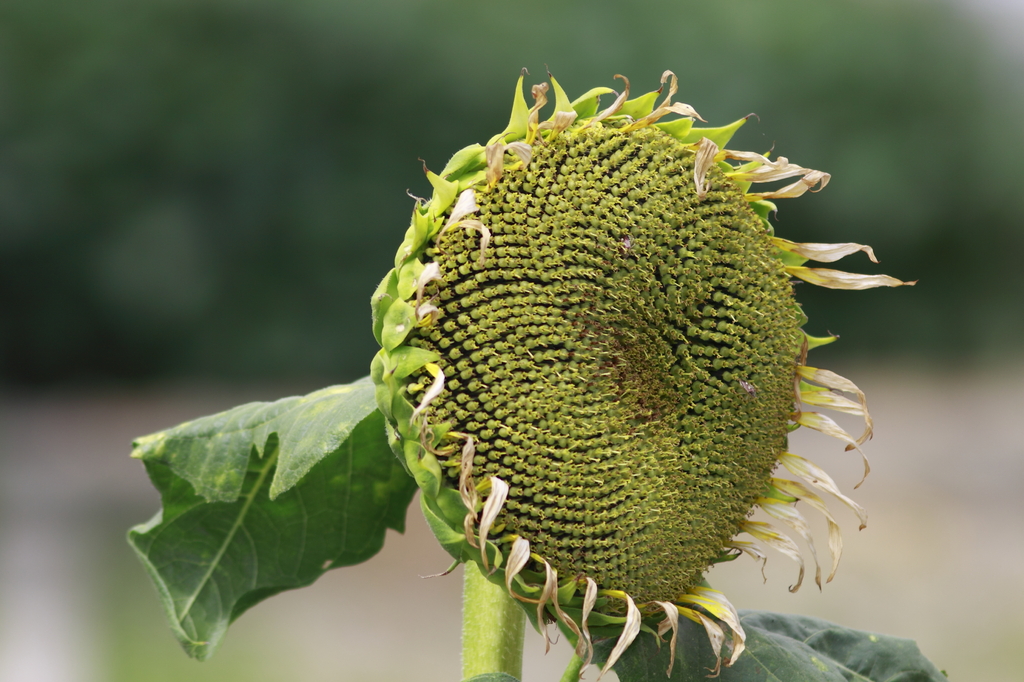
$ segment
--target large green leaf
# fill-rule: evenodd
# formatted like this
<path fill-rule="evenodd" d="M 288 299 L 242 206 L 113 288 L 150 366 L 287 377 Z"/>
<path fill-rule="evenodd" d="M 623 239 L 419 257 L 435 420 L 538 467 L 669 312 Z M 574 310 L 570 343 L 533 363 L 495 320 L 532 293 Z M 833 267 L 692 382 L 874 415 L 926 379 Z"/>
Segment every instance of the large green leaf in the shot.
<path fill-rule="evenodd" d="M 722 667 L 719 682 L 946 682 L 945 676 L 921 654 L 916 644 L 911 640 L 850 629 L 817 618 L 757 611 L 741 611 L 741 621 L 747 636 L 747 649 L 731 668 Z M 705 682 L 714 666 L 714 657 L 703 627 L 681 618 L 676 664 L 670 677 L 666 676 L 669 660 L 669 647 L 665 644 L 659 647 L 654 635 L 642 633 L 617 662 L 614 668 L 621 682 Z M 615 641 L 606 641 L 597 645 L 597 660 L 605 660 Z"/>
<path fill-rule="evenodd" d="M 363 380 L 347 387 L 332 387 L 304 397 L 242 406 L 221 414 L 191 422 L 139 440 L 134 455 L 141 458 L 162 497 L 162 512 L 129 532 L 129 540 L 155 584 L 175 635 L 190 656 L 204 660 L 213 653 L 229 624 L 252 605 L 279 592 L 310 584 L 327 570 L 364 561 L 380 551 L 387 528 L 403 531 L 406 511 L 416 487 L 387 445 L 382 414 L 375 410 L 372 386 Z"/>
<path fill-rule="evenodd" d="M 270 496 L 274 498 L 297 483 L 322 458 L 339 447 L 355 426 L 376 409 L 373 384 L 368 376 L 351 384 L 328 387 L 305 396 L 285 398 L 274 402 L 257 402 L 245 404 L 215 415 L 202 418 L 135 440 L 132 456 L 147 461 L 159 461 L 170 466 L 174 473 L 188 481 L 208 501 L 234 501 L 239 497 L 249 464 L 250 450 L 255 446 L 258 456 L 264 456 L 264 447 L 270 435 L 277 433 L 279 447 L 278 462 L 270 483 Z"/>

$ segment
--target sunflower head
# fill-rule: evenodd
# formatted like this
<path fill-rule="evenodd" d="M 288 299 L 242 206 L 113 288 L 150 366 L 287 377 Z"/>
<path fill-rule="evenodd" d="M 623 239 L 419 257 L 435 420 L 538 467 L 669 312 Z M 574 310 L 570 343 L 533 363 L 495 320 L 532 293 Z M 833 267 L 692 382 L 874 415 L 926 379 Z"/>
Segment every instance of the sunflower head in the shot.
<path fill-rule="evenodd" d="M 594 635 L 619 637 L 606 670 L 647 622 L 662 635 L 675 631 L 680 614 L 704 625 L 718 654 L 731 632 L 729 663 L 743 650 L 743 632 L 733 605 L 701 581 L 707 567 L 745 552 L 763 559 L 762 543 L 797 559 L 803 580 L 803 563 L 795 543 L 769 524 L 747 519 L 757 505 L 814 544 L 795 505 L 799 499 L 827 515 L 833 575 L 841 546 L 837 526 L 816 489 L 831 493 L 866 517 L 815 464 L 787 452 L 787 434 L 801 424 L 834 435 L 856 450 L 872 434 L 863 394 L 849 380 L 806 364 L 807 350 L 835 339 L 808 337 L 791 282 L 794 277 L 827 287 L 852 289 L 905 284 L 892 278 L 804 267 L 806 260 L 830 261 L 869 248 L 858 244 L 799 244 L 776 237 L 768 218 L 778 200 L 825 187 L 829 175 L 761 154 L 725 148 L 745 118 L 720 128 L 694 128 L 698 113 L 676 101 L 677 77 L 666 71 L 658 90 L 630 100 L 627 78 L 620 93 L 597 87 L 571 102 L 555 79 L 532 87 L 534 105 L 527 105 L 520 76 L 509 125 L 489 142 L 459 150 L 439 174 L 426 171 L 434 190 L 430 201 L 419 200 L 394 265 L 373 296 L 374 332 L 381 348 L 372 366 L 379 407 L 387 418 L 390 444 L 422 488 L 421 504 L 436 535 L 458 561 L 475 561 L 529 608 L 538 628 L 555 619 L 572 634 L 580 656 L 590 656 Z M 800 402 L 862 415 L 866 431 L 855 439 L 821 413 L 801 410 Z M 780 190 L 751 192 L 752 182 L 789 181 Z M 543 122 L 539 113 L 551 98 L 555 109 Z M 772 477 L 780 463 L 795 479 Z M 615 95 L 610 107 L 598 109 L 602 95 Z"/>

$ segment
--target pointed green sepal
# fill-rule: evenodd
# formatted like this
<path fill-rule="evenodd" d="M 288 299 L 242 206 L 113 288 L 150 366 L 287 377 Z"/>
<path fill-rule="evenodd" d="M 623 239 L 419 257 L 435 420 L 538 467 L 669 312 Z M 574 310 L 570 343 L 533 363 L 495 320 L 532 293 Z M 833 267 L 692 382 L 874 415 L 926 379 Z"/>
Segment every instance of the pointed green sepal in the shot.
<path fill-rule="evenodd" d="M 389 373 L 396 381 L 401 381 L 430 362 L 436 362 L 441 359 L 439 354 L 427 349 L 411 346 L 402 346 L 391 352 L 385 360 L 385 367 L 384 371 Z"/>
<path fill-rule="evenodd" d="M 391 410 L 391 405 L 393 396 L 391 383 L 384 384 L 384 375 L 386 371 L 387 353 L 382 348 L 374 357 L 371 362 L 370 369 L 370 376 L 374 383 L 375 387 L 375 399 L 379 409 L 386 418 L 390 429 L 390 422 L 394 419 Z M 396 452 L 396 456 L 400 453 Z"/>
<path fill-rule="evenodd" d="M 829 391 L 830 389 L 824 386 L 819 386 L 808 383 L 806 381 L 800 380 L 799 383 L 799 392 L 802 393 L 812 392 L 816 393 Z"/>
<path fill-rule="evenodd" d="M 397 291 L 400 298 L 407 300 L 411 299 L 415 295 L 417 280 L 422 273 L 425 267 L 421 261 L 417 258 L 413 258 L 404 263 L 398 273 L 398 282 Z"/>
<path fill-rule="evenodd" d="M 418 470 L 413 468 L 413 475 L 418 485 L 425 495 L 437 496 L 440 489 L 443 476 L 439 463 L 433 455 L 425 451 L 419 443 L 412 443 L 406 440 L 405 447 L 407 463 L 412 457 L 411 452 L 418 452 Z"/>
<path fill-rule="evenodd" d="M 652 112 L 655 103 L 661 91 L 656 90 L 625 102 L 616 114 L 628 116 L 635 120 L 646 116 Z"/>
<path fill-rule="evenodd" d="M 681 141 L 687 138 L 693 126 L 693 119 L 687 118 L 682 118 L 666 122 L 661 122 L 654 124 L 657 128 Z"/>
<path fill-rule="evenodd" d="M 489 144 L 501 140 L 508 142 L 525 137 L 527 133 L 530 108 L 523 93 L 523 84 L 526 71 L 524 68 L 517 82 L 513 106 L 508 125 L 504 131 L 490 139 Z"/>
<path fill-rule="evenodd" d="M 792 252 L 777 248 L 775 256 L 785 265 L 791 267 L 797 267 L 801 266 L 808 261 L 808 259 Z"/>
<path fill-rule="evenodd" d="M 566 604 L 575 596 L 578 585 L 575 580 L 570 580 L 565 584 L 560 586 L 557 590 L 558 600 L 560 604 Z"/>
<path fill-rule="evenodd" d="M 374 338 L 381 344 L 383 323 L 384 317 L 392 302 L 398 299 L 397 284 L 398 280 L 396 272 L 393 268 L 381 281 L 371 298 L 371 308 Z"/>
<path fill-rule="evenodd" d="M 412 221 L 396 254 L 394 266 L 397 270 L 424 245 L 429 236 L 440 229 L 441 220 L 434 216 L 438 215 L 429 207 L 427 208 L 418 208 L 413 211 Z"/>
<path fill-rule="evenodd" d="M 392 392 L 391 411 L 398 425 L 399 434 L 403 441 L 411 441 L 418 441 L 419 430 L 418 425 L 412 422 L 412 414 L 415 409 L 405 395 L 397 391 L 399 387 L 391 375 L 385 374 L 385 381 L 395 383 Z M 404 442 L 402 446 L 403 457 L 407 451 Z"/>
<path fill-rule="evenodd" d="M 809 319 L 803 309 L 802 305 L 798 303 L 794 303 L 794 309 L 798 312 L 797 326 L 802 327 L 808 323 Z"/>
<path fill-rule="evenodd" d="M 817 337 L 809 335 L 804 332 L 804 334 L 807 344 L 808 349 L 811 349 L 830 344 L 840 339 L 838 335 L 831 335 L 824 337 Z"/>
<path fill-rule="evenodd" d="M 593 117 L 597 113 L 599 106 L 600 96 L 606 94 L 612 94 L 616 92 L 612 89 L 607 87 L 597 87 L 588 91 L 571 103 L 572 108 L 575 110 L 579 118 L 583 119 Z"/>
<path fill-rule="evenodd" d="M 458 183 L 447 180 L 428 170 L 427 169 L 426 174 L 428 180 L 434 188 L 434 192 L 429 205 L 429 214 L 433 216 L 440 216 L 454 203 L 458 190 Z"/>
<path fill-rule="evenodd" d="M 483 185 L 484 185 L 486 177 L 486 169 L 471 172 L 458 176 L 459 193 L 471 187 L 478 188 Z"/>
<path fill-rule="evenodd" d="M 438 509 L 443 515 L 448 524 L 455 530 L 462 531 L 464 518 L 468 510 L 463 502 L 459 493 L 453 489 L 446 487 L 442 487 L 436 499 L 436 505 Z"/>
<path fill-rule="evenodd" d="M 798 498 L 786 494 L 780 491 L 772 485 L 769 484 L 763 493 L 763 497 L 773 500 L 777 500 L 786 503 L 794 503 L 798 501 Z"/>
<path fill-rule="evenodd" d="M 381 331 L 381 345 L 389 353 L 402 344 L 414 326 L 416 321 L 414 308 L 405 301 L 400 299 L 393 302 L 384 315 Z"/>
<path fill-rule="evenodd" d="M 735 179 L 735 176 L 743 174 L 754 170 L 760 166 L 761 162 L 752 162 L 738 166 L 734 166 L 725 161 L 721 161 L 718 165 L 741 191 L 746 194 L 752 185 L 752 181 L 746 180 L 741 181 Z"/>
<path fill-rule="evenodd" d="M 750 206 L 761 219 L 769 236 L 774 236 L 774 228 L 769 219 L 769 214 L 777 212 L 777 205 L 769 200 L 761 200 L 750 202 Z"/>
<path fill-rule="evenodd" d="M 725 147 L 729 142 L 737 130 L 744 125 L 749 117 L 744 117 L 732 123 L 722 127 L 712 128 L 693 128 L 685 137 L 679 138 L 681 142 L 688 144 L 698 142 L 703 138 L 707 138 L 716 144 L 720 149 Z"/>
<path fill-rule="evenodd" d="M 560 85 L 554 77 L 549 74 L 549 78 L 555 97 L 555 108 L 549 120 L 554 121 L 556 113 L 563 112 L 573 112 L 574 108 L 572 103 Z"/>
<path fill-rule="evenodd" d="M 452 156 L 440 174 L 441 177 L 451 180 L 455 180 L 466 174 L 486 167 L 485 147 L 479 144 L 473 144 L 458 151 Z"/>
<path fill-rule="evenodd" d="M 444 550 L 457 561 L 462 561 L 470 549 L 464 533 L 459 532 L 450 526 L 441 510 L 430 500 L 424 495 L 420 495 L 421 509 L 428 526 Z"/>

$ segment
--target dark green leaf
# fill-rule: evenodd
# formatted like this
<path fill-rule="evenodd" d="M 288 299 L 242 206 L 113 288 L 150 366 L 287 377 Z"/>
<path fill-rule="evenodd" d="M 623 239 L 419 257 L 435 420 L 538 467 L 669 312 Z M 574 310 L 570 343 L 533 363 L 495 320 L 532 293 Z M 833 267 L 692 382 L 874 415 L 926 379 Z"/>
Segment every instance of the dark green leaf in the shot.
<path fill-rule="evenodd" d="M 945 676 L 921 654 L 916 644 L 911 640 L 854 630 L 815 618 L 755 611 L 741 611 L 741 621 L 747 635 L 746 650 L 731 668 L 722 667 L 719 682 L 946 682 Z M 628 648 L 614 668 L 621 682 L 705 682 L 714 666 L 714 656 L 703 628 L 681 617 L 676 664 L 671 677 L 665 676 L 670 659 L 667 643 L 659 647 L 654 635 L 644 633 Z M 597 644 L 597 660 L 604 661 L 614 644 L 614 639 Z"/>
<path fill-rule="evenodd" d="M 214 652 L 228 625 L 249 607 L 281 591 L 308 585 L 329 569 L 363 562 L 381 550 L 387 528 L 403 531 L 406 511 L 416 487 L 386 443 L 382 414 L 374 410 L 345 433 L 326 456 L 319 453 L 332 438 L 325 415 L 346 413 L 338 404 L 323 406 L 323 391 L 303 399 L 291 399 L 290 408 L 271 410 L 266 408 L 288 404 L 286 400 L 263 407 L 263 414 L 277 415 L 266 421 L 285 426 L 285 435 L 250 425 L 219 436 L 207 427 L 194 439 L 179 435 L 222 416 L 208 418 L 165 432 L 160 456 L 143 456 L 150 478 L 161 493 L 163 508 L 152 520 L 129 531 L 129 540 L 154 582 L 174 632 L 188 654 L 204 661 Z M 239 459 L 243 462 L 237 496 L 230 501 L 207 502 L 179 472 L 183 469 L 204 480 L 226 481 L 215 465 L 221 465 L 233 475 Z M 279 480 L 285 440 L 292 444 L 290 478 L 303 469 L 306 475 L 271 500 L 272 480 Z M 241 431 L 262 439 L 243 446 Z M 227 453 L 210 446 L 211 442 L 242 451 Z M 225 414 L 240 413 L 247 408 L 258 413 L 261 407 L 244 406 Z M 312 414 L 312 424 L 302 423 L 297 414 Z M 221 424 L 253 423 L 239 418 Z"/>
<path fill-rule="evenodd" d="M 338 448 L 355 426 L 376 409 L 373 384 L 368 376 L 351 384 L 328 387 L 305 396 L 285 398 L 274 402 L 254 402 L 214 415 L 199 419 L 135 440 L 132 456 L 148 462 L 158 461 L 169 466 L 176 475 L 187 480 L 206 501 L 230 502 L 238 499 L 249 464 L 250 454 L 254 447 L 258 457 L 265 457 L 265 446 L 271 434 L 276 434 L 279 447 L 278 462 L 269 484 L 271 499 L 292 487 L 321 459 Z"/>
<path fill-rule="evenodd" d="M 486 674 L 478 675 L 463 681 L 464 682 L 520 682 L 515 677 L 506 673 L 488 673 Z"/>

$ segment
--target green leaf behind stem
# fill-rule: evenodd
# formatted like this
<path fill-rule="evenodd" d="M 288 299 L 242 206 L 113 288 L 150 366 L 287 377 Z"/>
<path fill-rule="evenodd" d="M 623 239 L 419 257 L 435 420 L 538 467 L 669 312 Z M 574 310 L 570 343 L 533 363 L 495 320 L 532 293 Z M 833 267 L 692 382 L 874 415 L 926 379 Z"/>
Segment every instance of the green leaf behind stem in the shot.
<path fill-rule="evenodd" d="M 382 415 L 373 408 L 373 392 L 357 385 L 350 392 L 326 389 L 305 397 L 245 406 L 148 437 L 141 453 L 147 471 L 162 497 L 162 510 L 151 520 L 130 530 L 128 538 L 155 584 L 176 637 L 190 656 L 203 660 L 212 655 L 229 624 L 251 606 L 279 592 L 308 585 L 329 569 L 363 562 L 381 549 L 387 527 L 403 532 L 406 511 L 416 487 L 387 445 Z M 238 476 L 238 494 L 227 500 L 211 501 L 196 490 L 226 489 L 225 481 Z M 272 498 L 274 481 L 293 480 Z M 354 423 L 345 422 L 343 415 L 365 413 Z M 367 394 L 370 407 L 338 403 L 366 402 Z M 328 418 L 339 414 L 342 427 Z M 293 466 L 282 477 L 285 461 Z M 223 434 L 212 427 L 223 424 Z M 240 460 L 245 468 L 236 472 Z"/>
<path fill-rule="evenodd" d="M 732 667 L 721 669 L 720 682 L 946 682 L 945 676 L 921 654 L 916 644 L 911 640 L 850 629 L 817 618 L 757 611 L 741 611 L 741 622 L 747 635 L 746 650 Z M 621 682 L 705 682 L 714 666 L 714 657 L 703 628 L 680 617 L 677 658 L 671 677 L 666 677 L 669 661 L 669 646 L 659 646 L 653 634 L 644 633 L 628 648 L 614 668 Z M 614 640 L 598 643 L 596 660 L 604 661 L 614 644 Z"/>

